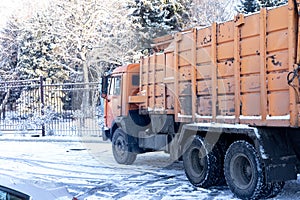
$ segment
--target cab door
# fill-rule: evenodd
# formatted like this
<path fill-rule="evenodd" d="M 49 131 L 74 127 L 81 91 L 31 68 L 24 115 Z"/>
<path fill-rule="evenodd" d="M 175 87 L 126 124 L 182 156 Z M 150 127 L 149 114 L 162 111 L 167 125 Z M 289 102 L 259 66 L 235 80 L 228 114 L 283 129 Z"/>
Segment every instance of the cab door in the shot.
<path fill-rule="evenodd" d="M 109 88 L 106 101 L 107 101 L 106 116 L 106 123 L 107 127 L 111 127 L 112 123 L 116 117 L 121 116 L 122 110 L 122 102 L 121 87 L 122 81 L 121 76 L 112 76 L 110 80 L 109 87 Z"/>

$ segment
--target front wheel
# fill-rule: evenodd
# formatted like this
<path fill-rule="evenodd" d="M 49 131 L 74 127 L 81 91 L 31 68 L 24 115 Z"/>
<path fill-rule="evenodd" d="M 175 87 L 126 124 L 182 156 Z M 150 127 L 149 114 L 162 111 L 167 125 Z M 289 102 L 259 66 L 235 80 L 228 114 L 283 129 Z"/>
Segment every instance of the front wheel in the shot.
<path fill-rule="evenodd" d="M 128 139 L 128 135 L 120 128 L 118 128 L 115 132 L 112 139 L 112 147 L 113 155 L 117 163 L 121 164 L 130 165 L 136 160 L 136 158 L 137 154 L 130 151 L 131 149 L 129 145 Z"/>
<path fill-rule="evenodd" d="M 264 180 L 264 176 L 262 164 L 258 154 L 254 147 L 249 143 L 245 141 L 237 141 L 232 144 L 228 149 L 225 157 L 224 166 L 224 170 L 226 181 L 228 185 L 231 190 L 238 198 L 245 199 L 258 199 L 262 196 L 262 192 L 265 186 Z"/>

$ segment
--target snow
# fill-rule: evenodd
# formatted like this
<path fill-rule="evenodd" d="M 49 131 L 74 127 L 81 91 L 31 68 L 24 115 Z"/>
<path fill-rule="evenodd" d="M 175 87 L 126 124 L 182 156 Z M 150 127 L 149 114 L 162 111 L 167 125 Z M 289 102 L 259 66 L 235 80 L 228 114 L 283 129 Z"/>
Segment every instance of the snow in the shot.
<path fill-rule="evenodd" d="M 248 119 L 249 120 L 261 120 L 261 116 L 245 116 L 241 115 L 239 118 L 242 120 Z"/>
<path fill-rule="evenodd" d="M 4 26 L 6 22 L 7 18 L 9 18 L 12 14 L 13 13 L 19 15 L 20 18 L 25 18 L 29 16 L 34 10 L 40 8 L 40 7 L 44 7 L 48 4 L 46 0 L 12 0 L 8 1 L 2 1 L 0 5 L 1 18 L 0 21 L 0 27 Z"/>
<path fill-rule="evenodd" d="M 267 115 L 266 119 L 269 120 L 289 120 L 290 119 L 290 115 L 288 114 L 289 115 L 277 116 L 273 116 Z"/>
<path fill-rule="evenodd" d="M 255 131 L 256 129 L 256 128 L 248 126 L 249 125 L 243 124 L 234 124 L 218 123 L 196 123 L 192 124 L 188 124 L 188 126 L 203 127 L 221 128 L 225 128 L 240 129 L 247 129 Z"/>
<path fill-rule="evenodd" d="M 89 200 L 100 199 L 120 199 L 124 200 L 139 199 L 160 199 L 164 200 L 177 199 L 210 199 L 215 200 L 236 199 L 227 187 L 216 187 L 208 189 L 196 188 L 191 185 L 184 174 L 182 162 L 171 163 L 168 155 L 162 152 L 158 152 L 139 155 L 135 163 L 131 166 L 121 165 L 117 164 L 113 159 L 110 142 L 103 142 L 101 138 L 91 137 L 82 138 L 80 137 L 53 137 L 48 136 L 41 138 L 37 138 L 9 136 L 3 134 L 0 138 L 0 169 L 1 173 L 17 178 L 25 180 L 40 187 L 50 189 L 60 187 L 67 187 L 69 191 L 74 195 L 78 195 L 79 199 L 85 199 Z M 288 181 L 282 193 L 274 199 L 281 200 L 300 199 L 300 177 L 296 181 Z"/>
<path fill-rule="evenodd" d="M 181 118 L 192 118 L 192 116 L 190 115 L 184 115 L 180 113 L 178 113 L 178 117 Z"/>
<path fill-rule="evenodd" d="M 273 116 L 267 115 L 266 119 L 269 120 L 286 120 L 290 119 L 290 115 L 277 116 Z M 261 120 L 262 118 L 262 116 L 240 116 L 239 118 L 243 120 L 247 119 L 250 120 Z"/>
<path fill-rule="evenodd" d="M 207 118 L 212 119 L 212 116 L 208 116 L 200 115 L 196 114 L 196 116 L 195 114 L 196 118 L 205 119 Z"/>
<path fill-rule="evenodd" d="M 235 119 L 235 116 L 216 116 L 216 119 Z"/>

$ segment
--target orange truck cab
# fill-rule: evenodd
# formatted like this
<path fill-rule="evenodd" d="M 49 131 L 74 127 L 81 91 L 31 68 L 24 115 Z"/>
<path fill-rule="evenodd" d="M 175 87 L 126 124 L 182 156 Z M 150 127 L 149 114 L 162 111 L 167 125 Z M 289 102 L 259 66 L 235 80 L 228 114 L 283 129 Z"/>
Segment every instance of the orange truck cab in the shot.
<path fill-rule="evenodd" d="M 149 123 L 148 117 L 146 116 L 139 115 L 139 110 L 138 103 L 143 101 L 144 98 L 142 98 L 137 95 L 139 91 L 140 81 L 140 64 L 129 64 L 129 65 L 121 67 L 116 68 L 113 72 L 106 75 L 102 77 L 102 87 L 101 96 L 105 99 L 104 104 L 104 108 L 105 128 L 102 135 L 104 140 L 112 139 L 114 133 L 119 127 L 126 126 L 127 122 L 133 126 L 131 128 L 139 129 L 139 127 L 134 127 L 138 124 L 144 125 Z M 131 120 L 134 120 L 133 124 L 131 124 Z M 123 123 L 125 119 L 126 123 Z"/>
<path fill-rule="evenodd" d="M 102 97 L 105 97 L 106 101 L 104 109 L 105 113 L 105 125 L 108 127 L 112 127 L 114 121 L 117 117 L 124 116 L 128 115 L 129 110 L 137 109 L 135 108 L 137 107 L 131 104 L 128 104 L 129 96 L 135 95 L 138 91 L 139 85 L 139 64 L 131 64 L 126 66 L 120 67 L 114 70 L 109 76 L 105 77 L 105 84 L 103 84 L 105 91 L 102 91 Z"/>

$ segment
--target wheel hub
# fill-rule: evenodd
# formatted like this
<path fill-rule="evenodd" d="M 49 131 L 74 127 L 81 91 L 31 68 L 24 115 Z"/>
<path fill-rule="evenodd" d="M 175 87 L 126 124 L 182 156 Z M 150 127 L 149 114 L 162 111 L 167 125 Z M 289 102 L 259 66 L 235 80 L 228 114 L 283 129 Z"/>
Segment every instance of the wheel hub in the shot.
<path fill-rule="evenodd" d="M 116 142 L 116 151 L 118 155 L 123 155 L 125 152 L 125 142 L 122 138 L 118 138 Z"/>
<path fill-rule="evenodd" d="M 190 158 L 192 162 L 192 172 L 193 176 L 198 177 L 202 175 L 203 171 L 206 166 L 206 162 L 200 149 L 196 148 L 195 148 L 191 150 L 191 155 L 190 153 L 191 158 Z"/>
<path fill-rule="evenodd" d="M 244 189 L 248 188 L 251 184 L 253 177 L 253 168 L 248 158 L 243 154 L 239 154 L 234 157 L 233 158 L 231 162 L 231 171 L 232 177 L 237 187 Z"/>

